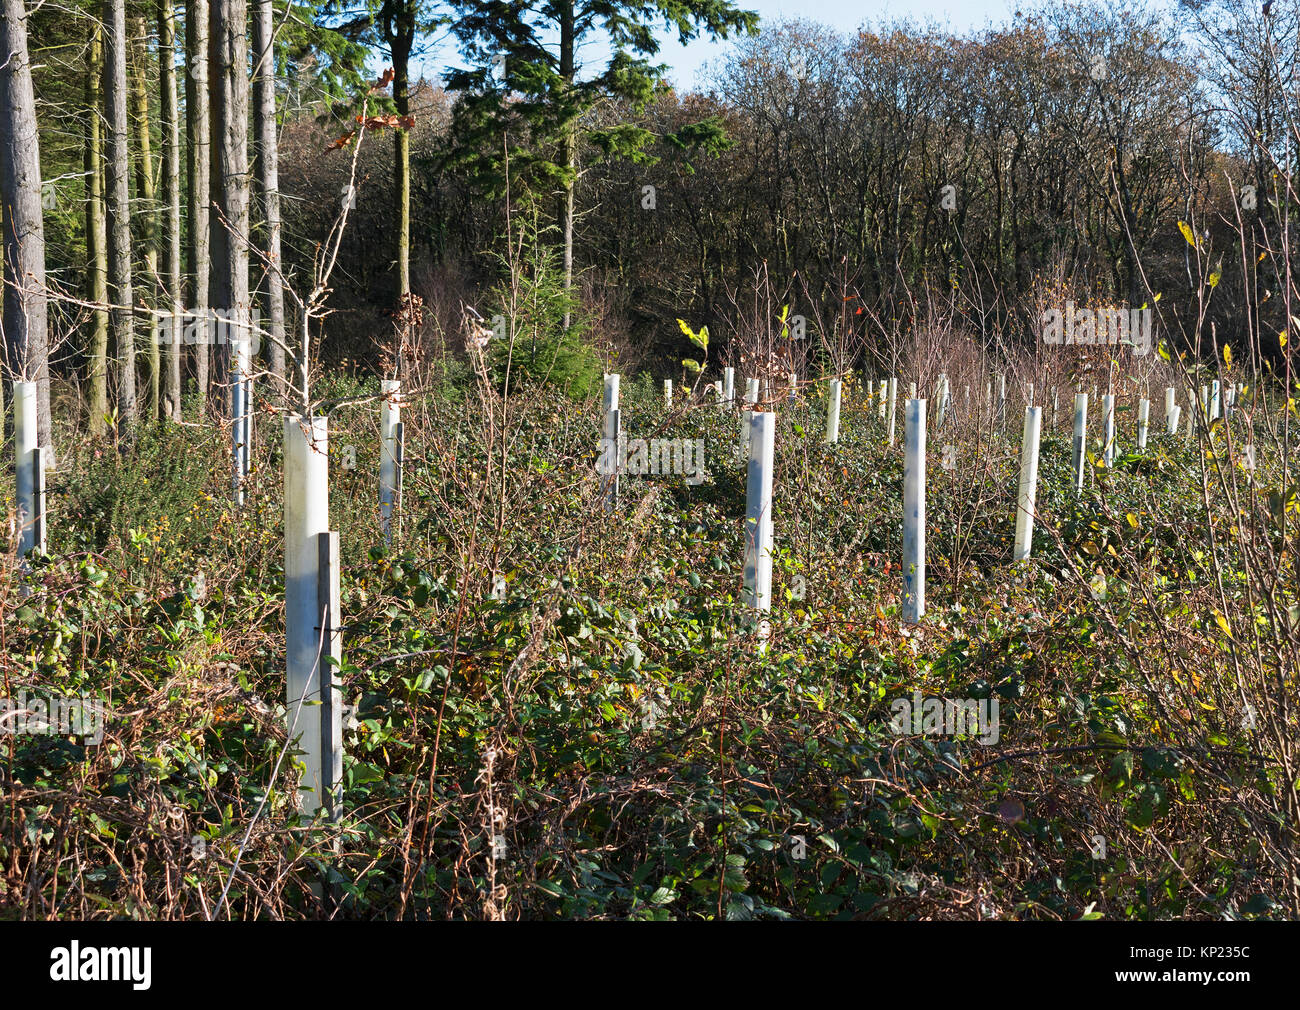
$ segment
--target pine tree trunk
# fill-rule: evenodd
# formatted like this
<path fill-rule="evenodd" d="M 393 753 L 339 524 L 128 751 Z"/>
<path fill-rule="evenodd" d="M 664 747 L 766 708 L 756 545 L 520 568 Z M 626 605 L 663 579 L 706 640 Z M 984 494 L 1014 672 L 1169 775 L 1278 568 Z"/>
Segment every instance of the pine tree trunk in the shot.
<path fill-rule="evenodd" d="M 108 254 L 108 290 L 112 306 L 109 319 L 120 374 L 117 391 L 119 422 L 131 428 L 137 419 L 134 305 L 131 265 L 130 162 L 127 100 L 125 0 L 104 0 L 103 15 L 105 30 L 104 84 L 107 134 L 106 187 Z"/>
<path fill-rule="evenodd" d="M 205 414 L 209 387 L 210 357 L 208 336 L 212 329 L 206 323 L 209 305 L 210 249 L 210 187 L 211 135 L 208 78 L 208 0 L 186 0 L 186 95 L 188 260 L 190 321 L 186 327 L 192 335 L 199 419 Z"/>
<path fill-rule="evenodd" d="M 163 414 L 170 420 L 179 422 L 181 415 L 180 346 L 183 297 L 181 278 L 180 169 L 179 117 L 175 57 L 175 17 L 171 0 L 158 0 L 157 15 L 159 32 L 158 51 L 160 74 L 162 153 L 161 195 L 163 222 L 161 238 L 163 301 L 169 316 L 161 331 L 165 339 L 164 348 Z"/>
<path fill-rule="evenodd" d="M 271 371 L 279 379 L 285 378 L 285 306 L 282 274 L 280 196 L 278 186 L 278 139 L 276 113 L 273 9 L 271 0 L 253 0 L 254 132 L 256 138 L 257 180 L 264 221 L 265 295 L 267 314 L 264 327 L 269 335 Z"/>
<path fill-rule="evenodd" d="M 85 89 L 85 104 L 87 121 L 83 157 L 86 199 L 85 215 L 87 272 L 85 298 L 97 307 L 108 302 L 106 232 L 104 200 L 101 118 L 103 59 L 102 28 L 96 24 L 88 53 Z M 109 329 L 107 308 L 92 308 L 89 350 L 89 430 L 96 436 L 103 435 L 108 411 L 107 364 Z"/>
<path fill-rule="evenodd" d="M 20 378 L 37 383 L 38 444 L 47 448 L 51 462 L 53 453 L 50 406 L 47 325 L 47 296 L 38 126 L 27 44 L 26 12 L 22 0 L 4 0 L 0 9 L 0 50 L 5 58 L 0 70 L 0 201 L 3 205 L 4 285 L 3 324 L 9 366 Z"/>
<path fill-rule="evenodd" d="M 209 303 L 229 325 L 222 327 L 229 336 L 245 337 L 250 316 L 249 267 L 249 179 L 247 142 L 249 115 L 247 8 L 245 0 L 211 0 L 209 23 L 209 83 L 212 135 L 211 191 L 215 208 L 211 223 L 211 275 L 209 289 Z M 229 380 L 229 343 L 222 343 L 218 357 L 219 381 Z"/>
<path fill-rule="evenodd" d="M 136 298 L 150 308 L 157 306 L 158 253 L 157 248 L 157 209 L 155 193 L 147 80 L 147 30 L 145 17 L 137 15 L 131 18 L 130 34 L 131 59 L 130 92 L 131 117 L 135 125 L 137 157 L 135 161 L 137 229 L 143 249 L 145 274 L 135 286 Z M 149 371 L 149 381 L 146 417 L 154 421 L 159 415 L 160 388 L 159 345 L 157 338 L 156 316 L 142 313 L 137 330 L 145 334 Z"/>

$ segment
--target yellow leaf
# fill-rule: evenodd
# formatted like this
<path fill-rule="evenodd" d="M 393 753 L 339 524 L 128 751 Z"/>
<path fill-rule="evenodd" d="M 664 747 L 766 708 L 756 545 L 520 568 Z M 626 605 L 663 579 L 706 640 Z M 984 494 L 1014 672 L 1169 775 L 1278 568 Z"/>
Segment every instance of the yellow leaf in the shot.
<path fill-rule="evenodd" d="M 1198 244 L 1194 235 L 1190 227 L 1184 221 L 1180 220 L 1177 222 L 1178 227 L 1185 239 L 1193 248 L 1197 248 Z"/>
<path fill-rule="evenodd" d="M 1216 610 L 1212 613 L 1219 627 L 1227 637 L 1232 638 L 1233 636 L 1230 626 L 1226 618 Z"/>
<path fill-rule="evenodd" d="M 1280 348 L 1285 348 L 1287 345 L 1287 335 L 1285 331 L 1281 331 L 1278 335 L 1278 339 Z"/>
<path fill-rule="evenodd" d="M 1211 273 L 1208 279 L 1208 286 L 1215 289 L 1221 278 L 1221 270 L 1216 269 L 1215 271 Z"/>
<path fill-rule="evenodd" d="M 1126 518 L 1131 527 L 1135 529 L 1139 527 L 1139 522 L 1133 513 L 1128 513 Z"/>
<path fill-rule="evenodd" d="M 1232 365 L 1232 354 L 1229 346 L 1225 344 L 1223 348 L 1223 357 L 1226 366 L 1230 369 Z"/>

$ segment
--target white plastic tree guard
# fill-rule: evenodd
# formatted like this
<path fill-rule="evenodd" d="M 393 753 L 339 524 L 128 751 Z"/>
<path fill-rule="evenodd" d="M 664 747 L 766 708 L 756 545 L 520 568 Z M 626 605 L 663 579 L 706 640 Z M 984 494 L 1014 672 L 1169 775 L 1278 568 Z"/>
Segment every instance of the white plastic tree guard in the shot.
<path fill-rule="evenodd" d="M 665 406 L 671 409 L 673 401 L 673 383 L 671 379 L 665 379 L 663 382 L 663 395 Z"/>
<path fill-rule="evenodd" d="M 925 502 L 926 400 L 911 398 L 905 404 L 904 516 L 902 569 L 903 585 L 902 619 L 916 624 L 925 614 Z"/>
<path fill-rule="evenodd" d="M 1052 394 L 1052 428 L 1054 431 L 1057 426 L 1058 412 L 1058 390 L 1053 387 Z"/>
<path fill-rule="evenodd" d="M 1105 394 L 1102 399 L 1103 405 L 1103 456 L 1107 467 L 1111 467 L 1116 455 L 1115 404 L 1115 396 L 1111 394 Z"/>
<path fill-rule="evenodd" d="M 734 408 L 735 404 L 735 371 L 733 367 L 726 367 L 724 370 L 724 377 L 722 383 L 722 399 L 725 405 L 730 408 Z"/>
<path fill-rule="evenodd" d="M 1165 410 L 1166 428 L 1167 434 L 1172 435 L 1176 434 L 1178 425 L 1175 410 L 1177 406 L 1176 401 L 1176 391 L 1174 387 L 1166 387 L 1165 392 Z"/>
<path fill-rule="evenodd" d="M 896 422 L 896 408 L 898 381 L 896 377 L 891 377 L 888 381 L 888 444 L 891 448 L 895 442 Z"/>
<path fill-rule="evenodd" d="M 773 537 L 772 507 L 774 447 L 776 415 L 771 412 L 752 412 L 747 478 L 744 586 L 746 605 L 761 612 L 770 611 Z"/>
<path fill-rule="evenodd" d="M 1150 403 L 1148 399 L 1142 397 L 1139 402 L 1138 411 L 1137 446 L 1139 450 L 1145 450 L 1148 436 Z"/>
<path fill-rule="evenodd" d="M 1172 409 L 1169 422 L 1169 434 L 1176 434 L 1178 429 L 1181 416 L 1182 409 L 1180 405 L 1175 404 Z"/>
<path fill-rule="evenodd" d="M 949 380 L 946 373 L 941 373 L 938 380 L 936 390 L 938 405 L 938 409 L 936 421 L 936 431 L 941 430 L 948 415 L 949 403 Z"/>
<path fill-rule="evenodd" d="M 38 446 L 37 405 L 37 386 L 35 382 L 15 381 L 12 386 L 12 398 L 14 417 L 14 439 L 17 519 L 19 524 L 18 556 L 23 558 L 34 550 L 45 551 L 44 453 Z"/>
<path fill-rule="evenodd" d="M 401 385 L 399 380 L 381 380 L 381 420 L 379 502 L 382 531 L 386 544 L 391 545 L 393 532 L 393 518 L 398 505 L 398 490 L 400 486 L 400 466 L 401 448 L 399 439 L 401 402 L 400 395 Z"/>
<path fill-rule="evenodd" d="M 842 380 L 837 378 L 830 381 L 826 436 L 826 442 L 831 444 L 838 443 L 840 417 L 842 397 Z"/>
<path fill-rule="evenodd" d="M 1072 469 L 1076 493 L 1082 492 L 1084 476 L 1088 403 L 1088 393 L 1079 392 L 1075 395 L 1072 452 Z"/>
<path fill-rule="evenodd" d="M 322 681 L 330 688 L 334 676 L 322 657 L 329 655 L 338 623 L 327 614 L 328 594 L 322 599 L 321 534 L 328 534 L 328 422 L 326 417 L 305 418 L 289 413 L 284 420 L 284 484 L 287 726 L 290 739 L 297 739 L 304 769 L 300 785 L 299 806 L 307 816 L 329 807 L 341 784 L 341 710 L 333 689 L 321 690 Z"/>
<path fill-rule="evenodd" d="M 1026 408 L 1023 428 L 1014 551 L 1016 561 L 1030 558 L 1035 511 L 1042 408 L 1030 406 Z"/>
<path fill-rule="evenodd" d="M 713 384 L 713 388 L 715 392 L 715 399 L 720 410 L 725 411 L 728 406 L 724 396 L 724 388 L 722 380 L 716 380 Z"/>
<path fill-rule="evenodd" d="M 617 502 L 619 478 L 617 470 L 617 450 L 610 447 L 617 447 L 620 430 L 620 375 L 616 373 L 607 373 L 604 377 L 602 402 L 603 414 L 602 434 L 606 451 L 616 462 L 610 473 L 602 474 L 601 485 L 601 494 L 605 512 L 610 514 L 615 510 Z"/>
<path fill-rule="evenodd" d="M 243 506 L 245 498 L 245 484 L 251 470 L 252 417 L 253 413 L 251 347 L 251 339 L 247 333 L 237 330 L 231 337 L 231 375 L 230 398 L 232 429 L 232 485 L 236 504 Z"/>
<path fill-rule="evenodd" d="M 886 401 L 888 386 L 888 379 L 880 379 L 877 385 L 877 396 L 878 402 L 876 406 L 877 417 L 882 424 L 886 423 L 887 413 L 887 406 Z"/>
<path fill-rule="evenodd" d="M 1220 381 L 1216 379 L 1211 382 L 1209 416 L 1209 422 L 1219 418 L 1221 414 L 1221 386 Z"/>
<path fill-rule="evenodd" d="M 789 381 L 789 395 L 792 400 L 798 397 L 798 379 L 797 372 L 790 372 L 788 377 Z"/>
<path fill-rule="evenodd" d="M 1006 375 L 1003 373 L 998 376 L 999 388 L 997 410 L 997 423 L 1000 428 L 1004 428 L 1006 420 Z"/>

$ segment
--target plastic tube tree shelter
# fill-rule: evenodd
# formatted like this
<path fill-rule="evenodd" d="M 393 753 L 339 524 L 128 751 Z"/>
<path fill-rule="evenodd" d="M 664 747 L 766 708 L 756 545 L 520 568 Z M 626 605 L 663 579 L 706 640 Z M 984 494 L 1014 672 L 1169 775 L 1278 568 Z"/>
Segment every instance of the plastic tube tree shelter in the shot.
<path fill-rule="evenodd" d="M 1022 438 L 1019 487 L 1018 492 L 1014 552 L 1015 561 L 1030 558 L 1036 501 L 1042 408 L 1030 406 L 1026 408 Z"/>
<path fill-rule="evenodd" d="M 735 369 L 729 366 L 724 368 L 724 377 L 722 381 L 722 400 L 725 405 L 730 408 L 734 408 L 735 404 Z"/>
<path fill-rule="evenodd" d="M 671 409 L 673 400 L 673 383 L 671 379 L 665 379 L 663 382 L 663 395 L 665 406 Z"/>
<path fill-rule="evenodd" d="M 381 380 L 380 466 L 379 499 L 381 526 L 386 545 L 391 545 L 393 533 L 393 516 L 399 505 L 399 491 L 401 484 L 400 468 L 402 455 L 400 381 L 394 380 Z"/>
<path fill-rule="evenodd" d="M 746 497 L 744 589 L 746 605 L 762 614 L 770 611 L 773 538 L 772 509 L 775 429 L 776 415 L 769 411 L 751 411 Z M 768 632 L 766 618 L 760 620 L 759 633 L 763 649 Z"/>
<path fill-rule="evenodd" d="M 610 472 L 603 473 L 601 481 L 601 494 L 605 513 L 614 513 L 618 496 L 618 448 L 620 425 L 619 403 L 620 399 L 620 375 L 616 373 L 607 373 L 604 377 L 602 400 L 603 422 L 602 429 L 606 459 L 613 459 L 613 466 L 605 468 Z"/>
<path fill-rule="evenodd" d="M 1106 393 L 1103 397 L 1103 457 L 1108 468 L 1113 464 L 1116 454 L 1115 405 L 1115 395 Z"/>
<path fill-rule="evenodd" d="M 245 499 L 245 484 L 251 470 L 251 452 L 253 401 L 252 394 L 251 334 L 232 322 L 230 335 L 231 351 L 230 401 L 232 428 L 232 485 L 236 504 L 243 506 Z"/>
<path fill-rule="evenodd" d="M 888 387 L 888 444 L 891 448 L 895 443 L 896 432 L 896 414 L 898 381 L 896 377 L 890 377 Z"/>
<path fill-rule="evenodd" d="M 829 385 L 826 442 L 831 444 L 838 443 L 842 393 L 842 380 L 835 378 L 830 380 Z"/>
<path fill-rule="evenodd" d="M 926 400 L 913 398 L 906 402 L 905 415 L 904 518 L 902 571 L 903 585 L 902 620 L 916 624 L 925 613 L 925 464 L 926 442 Z"/>
<path fill-rule="evenodd" d="M 34 550 L 45 551 L 44 455 L 38 443 L 37 408 L 37 386 L 35 382 L 15 381 L 12 386 L 12 400 L 14 416 L 14 440 L 17 519 L 19 526 L 18 557 L 25 557 Z"/>
<path fill-rule="evenodd" d="M 941 373 L 936 386 L 936 397 L 938 401 L 938 409 L 935 423 L 937 432 L 942 428 L 948 413 L 949 403 L 949 381 L 946 373 Z"/>
<path fill-rule="evenodd" d="M 299 808 L 309 816 L 324 808 L 332 816 L 337 816 L 337 799 L 341 789 L 342 762 L 341 695 L 334 681 L 333 669 L 325 660 L 337 647 L 338 621 L 330 612 L 338 593 L 338 569 L 330 563 L 328 505 L 328 419 L 324 415 L 308 418 L 289 412 L 284 419 L 286 666 L 286 720 L 290 739 L 297 739 L 303 768 L 299 791 Z"/>
<path fill-rule="evenodd" d="M 1140 450 L 1145 450 L 1147 444 L 1149 425 L 1149 417 L 1150 403 L 1148 399 L 1144 398 L 1139 400 L 1138 414 L 1137 445 Z"/>
<path fill-rule="evenodd" d="M 1079 392 L 1075 395 L 1072 452 L 1072 469 L 1076 494 L 1081 492 L 1083 487 L 1086 443 L 1086 436 L 1088 405 L 1088 393 Z"/>

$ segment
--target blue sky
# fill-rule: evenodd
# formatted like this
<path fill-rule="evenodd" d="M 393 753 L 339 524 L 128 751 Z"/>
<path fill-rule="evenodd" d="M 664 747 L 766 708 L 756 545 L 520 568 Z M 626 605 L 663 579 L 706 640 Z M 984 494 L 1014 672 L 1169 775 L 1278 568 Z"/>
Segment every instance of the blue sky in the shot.
<path fill-rule="evenodd" d="M 1023 3 L 1012 0 L 890 0 L 866 4 L 858 0 L 818 0 L 814 2 L 790 0 L 737 0 L 738 6 L 758 12 L 763 22 L 803 18 L 824 24 L 845 33 L 853 31 L 864 21 L 898 18 L 910 18 L 921 22 L 932 21 L 960 32 L 1009 21 L 1014 10 L 1034 6 L 1033 0 Z M 730 50 L 732 43 L 698 40 L 684 47 L 673 38 L 666 36 L 658 60 L 670 66 L 669 77 L 677 87 L 688 89 L 697 83 L 699 73 L 709 61 L 716 60 Z M 433 46 L 419 61 L 425 76 L 434 78 L 445 66 L 458 62 L 454 46 L 445 43 Z M 590 48 L 581 55 L 593 65 L 603 63 L 602 50 Z"/>
<path fill-rule="evenodd" d="M 1012 10 L 1024 6 L 1012 0 L 967 0 L 955 3 L 950 0 L 895 0 L 883 3 L 866 3 L 847 0 L 822 0 L 802 3 L 791 0 L 739 0 L 740 7 L 758 12 L 764 22 L 801 18 L 821 23 L 845 33 L 851 32 L 865 21 L 899 18 L 909 18 L 923 22 L 932 20 L 960 32 L 983 27 L 987 22 L 1000 23 L 1010 20 Z M 717 43 L 701 40 L 684 47 L 672 40 L 661 50 L 661 60 L 673 67 L 670 76 L 679 88 L 690 88 L 706 61 L 716 59 L 731 47 L 729 43 Z"/>

